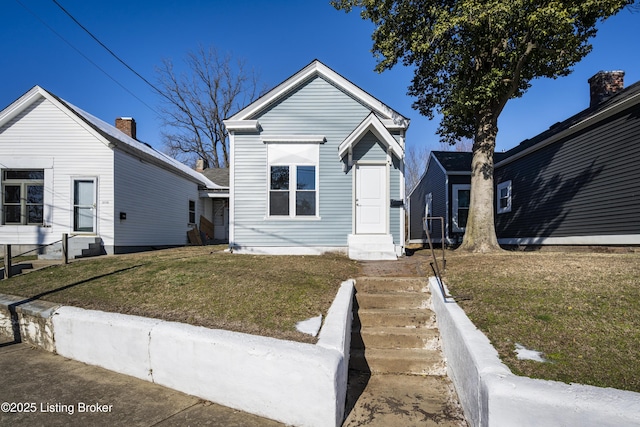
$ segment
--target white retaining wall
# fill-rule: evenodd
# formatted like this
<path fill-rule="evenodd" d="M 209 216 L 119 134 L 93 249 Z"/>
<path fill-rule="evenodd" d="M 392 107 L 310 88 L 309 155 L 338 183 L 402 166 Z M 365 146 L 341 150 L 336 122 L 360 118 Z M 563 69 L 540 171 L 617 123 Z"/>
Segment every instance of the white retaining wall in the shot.
<path fill-rule="evenodd" d="M 601 427 L 640 426 L 640 393 L 584 385 L 563 383 L 516 376 L 499 359 L 498 354 L 484 334 L 476 328 L 456 302 L 444 301 L 436 280 L 432 276 L 430 283 L 433 305 L 442 339 L 444 352 L 447 359 L 448 374 L 452 378 L 467 419 L 471 426 L 511 427 L 564 426 Z"/>
<path fill-rule="evenodd" d="M 51 315 L 56 352 L 63 356 L 156 383 L 227 406 L 296 426 L 341 426 L 343 418 L 346 394 L 351 327 L 353 280 L 343 282 L 326 318 L 316 345 L 281 340 L 146 318 L 70 307 L 58 307 Z"/>

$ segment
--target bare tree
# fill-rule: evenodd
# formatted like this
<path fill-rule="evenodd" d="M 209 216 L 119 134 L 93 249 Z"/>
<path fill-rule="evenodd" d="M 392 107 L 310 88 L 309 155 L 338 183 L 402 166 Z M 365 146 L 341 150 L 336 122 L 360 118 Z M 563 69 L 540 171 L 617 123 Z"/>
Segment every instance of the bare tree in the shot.
<path fill-rule="evenodd" d="M 430 153 L 429 149 L 426 146 L 416 147 L 412 145 L 407 147 L 405 154 L 405 191 L 408 195 L 419 181 L 426 168 Z"/>
<path fill-rule="evenodd" d="M 441 152 L 442 151 L 468 152 L 472 152 L 473 140 L 468 138 L 461 138 L 453 145 L 445 141 L 440 141 Z"/>
<path fill-rule="evenodd" d="M 210 167 L 229 167 L 228 134 L 222 121 L 246 106 L 258 97 L 258 75 L 252 70 L 247 72 L 244 60 L 233 61 L 230 54 L 220 55 L 215 47 L 207 47 L 199 46 L 198 50 L 188 52 L 185 58 L 186 72 L 176 74 L 173 62 L 169 59 L 163 60 L 162 65 L 156 69 L 162 103 L 160 108 L 163 127 L 162 137 L 165 148 L 170 155 L 193 165 L 199 157 Z"/>

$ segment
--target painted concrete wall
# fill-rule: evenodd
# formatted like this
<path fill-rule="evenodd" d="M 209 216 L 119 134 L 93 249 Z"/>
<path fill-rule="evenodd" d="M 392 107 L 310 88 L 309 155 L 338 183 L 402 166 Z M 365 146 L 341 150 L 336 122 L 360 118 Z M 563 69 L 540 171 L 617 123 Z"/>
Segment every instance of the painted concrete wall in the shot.
<path fill-rule="evenodd" d="M 486 336 L 476 328 L 456 302 L 444 302 L 435 278 L 430 278 L 430 287 L 433 297 L 433 308 L 436 313 L 438 326 L 442 335 L 443 350 L 447 358 L 448 373 L 453 381 L 467 419 L 471 426 L 509 427 L 514 426 L 528 427 L 549 426 L 591 426 L 595 427 L 640 426 L 640 393 L 583 385 L 533 379 L 516 376 L 499 360 L 498 355 Z"/>
<path fill-rule="evenodd" d="M 352 280 L 342 284 L 334 301 L 327 314 L 317 345 L 287 341 L 146 318 L 70 307 L 42 308 L 39 316 L 48 319 L 56 347 L 47 349 L 66 357 L 153 382 L 237 409 L 297 426 L 341 426 L 343 418 L 346 394 L 351 327 L 351 307 L 354 288 Z M 22 300 L 18 297 L 3 296 L 0 300 L 0 330 L 11 329 L 11 314 L 8 307 Z M 38 345 L 25 334 L 25 341 Z"/>

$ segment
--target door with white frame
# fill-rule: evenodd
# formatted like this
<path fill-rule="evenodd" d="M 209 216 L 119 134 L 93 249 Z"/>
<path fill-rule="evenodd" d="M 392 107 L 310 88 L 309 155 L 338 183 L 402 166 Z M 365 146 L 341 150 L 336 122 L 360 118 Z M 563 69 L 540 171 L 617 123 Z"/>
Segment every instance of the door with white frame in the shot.
<path fill-rule="evenodd" d="M 358 164 L 355 169 L 356 190 L 355 211 L 356 222 L 355 229 L 356 234 L 387 234 L 387 172 L 386 165 L 382 164 Z"/>
<path fill-rule="evenodd" d="M 97 178 L 75 178 L 73 181 L 73 231 L 77 233 L 96 233 L 96 188 Z"/>

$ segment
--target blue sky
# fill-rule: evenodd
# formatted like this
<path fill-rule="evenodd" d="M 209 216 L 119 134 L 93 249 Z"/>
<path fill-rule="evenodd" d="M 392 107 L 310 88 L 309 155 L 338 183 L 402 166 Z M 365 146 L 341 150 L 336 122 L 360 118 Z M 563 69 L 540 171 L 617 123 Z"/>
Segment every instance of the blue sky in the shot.
<path fill-rule="evenodd" d="M 400 67 L 380 74 L 373 71 L 376 62 L 370 51 L 372 24 L 362 20 L 357 12 L 347 14 L 331 7 L 328 0 L 219 1 L 215 0 L 148 1 L 136 0 L 57 0 L 62 6 L 129 65 L 151 82 L 156 82 L 155 68 L 167 57 L 179 68 L 186 53 L 200 45 L 215 45 L 219 51 L 243 59 L 260 74 L 261 81 L 269 87 L 275 86 L 313 60 L 318 59 L 363 89 L 412 120 L 406 139 L 408 146 L 441 149 L 436 133 L 437 123 L 420 116 L 411 106 L 413 99 L 405 95 L 412 76 L 412 70 Z M 0 93 L 0 108 L 4 108 L 36 84 L 109 123 L 119 116 L 133 116 L 137 120 L 138 138 L 160 149 L 160 121 L 156 112 L 160 99 L 147 85 L 110 55 L 55 5 L 52 0 L 3 0 L 0 16 L 0 49 L 2 53 Z M 640 38 L 640 13 L 631 13 L 625 10 L 600 25 L 593 52 L 574 68 L 570 76 L 555 80 L 535 80 L 531 89 L 520 99 L 510 101 L 500 118 L 497 151 L 510 148 L 587 107 L 589 102 L 588 78 L 600 70 L 624 70 L 626 86 L 640 80 L 640 56 L 637 51 Z M 65 42 L 41 21 L 66 40 Z"/>

